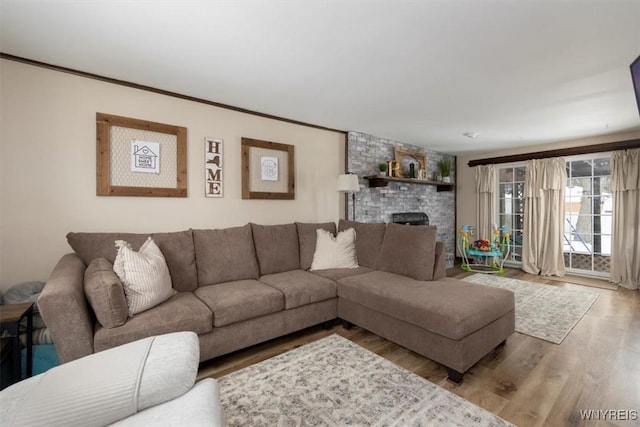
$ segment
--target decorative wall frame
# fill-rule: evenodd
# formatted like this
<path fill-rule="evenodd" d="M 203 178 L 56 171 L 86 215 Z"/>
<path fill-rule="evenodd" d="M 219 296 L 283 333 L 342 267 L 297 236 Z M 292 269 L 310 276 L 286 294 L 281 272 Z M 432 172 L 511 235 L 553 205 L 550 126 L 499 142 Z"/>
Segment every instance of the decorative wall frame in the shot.
<path fill-rule="evenodd" d="M 187 197 L 187 169 L 186 144 L 187 128 L 114 115 L 96 113 L 97 135 L 97 195 L 103 196 Z"/>
<path fill-rule="evenodd" d="M 394 156 L 399 165 L 398 173 L 398 177 L 403 178 L 419 178 L 426 179 L 426 156 L 424 153 L 416 151 L 403 149 L 399 148 L 395 148 L 394 152 Z M 417 163 L 418 167 L 415 171 L 415 176 L 411 177 L 409 173 L 410 163 Z"/>
<path fill-rule="evenodd" d="M 205 137 L 205 197 L 212 198 L 219 198 L 223 197 L 223 139 L 210 137 Z"/>
<path fill-rule="evenodd" d="M 295 190 L 294 179 L 295 175 L 294 156 L 294 146 L 285 144 L 246 138 L 242 138 L 241 144 L 242 150 L 242 199 L 266 199 L 289 200 L 295 199 Z"/>

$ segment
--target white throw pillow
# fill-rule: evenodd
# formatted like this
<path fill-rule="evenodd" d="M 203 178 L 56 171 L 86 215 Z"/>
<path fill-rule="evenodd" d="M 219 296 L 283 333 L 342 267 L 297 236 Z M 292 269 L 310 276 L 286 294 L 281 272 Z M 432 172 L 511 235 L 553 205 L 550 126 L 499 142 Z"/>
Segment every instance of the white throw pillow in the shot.
<path fill-rule="evenodd" d="M 122 282 L 126 297 L 130 316 L 147 310 L 169 299 L 175 292 L 172 288 L 171 278 L 163 253 L 150 236 L 136 253 L 127 242 L 120 240 L 115 241 L 118 252 L 112 268 Z"/>
<path fill-rule="evenodd" d="M 342 268 L 358 268 L 355 243 L 356 237 L 356 233 L 354 228 L 349 228 L 338 233 L 335 238 L 331 232 L 323 229 L 316 229 L 317 236 L 315 252 L 310 270 L 318 270 Z"/>

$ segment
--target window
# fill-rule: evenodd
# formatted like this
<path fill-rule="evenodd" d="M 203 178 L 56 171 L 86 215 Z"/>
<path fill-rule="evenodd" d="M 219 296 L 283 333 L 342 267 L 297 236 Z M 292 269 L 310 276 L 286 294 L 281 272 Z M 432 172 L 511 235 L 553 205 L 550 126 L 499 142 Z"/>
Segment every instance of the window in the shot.
<path fill-rule="evenodd" d="M 524 164 L 516 165 L 499 165 L 498 168 L 498 225 L 507 225 L 511 231 L 510 243 L 511 247 L 508 261 L 521 262 L 522 248 L 522 235 L 524 220 L 524 190 L 525 168 Z"/>

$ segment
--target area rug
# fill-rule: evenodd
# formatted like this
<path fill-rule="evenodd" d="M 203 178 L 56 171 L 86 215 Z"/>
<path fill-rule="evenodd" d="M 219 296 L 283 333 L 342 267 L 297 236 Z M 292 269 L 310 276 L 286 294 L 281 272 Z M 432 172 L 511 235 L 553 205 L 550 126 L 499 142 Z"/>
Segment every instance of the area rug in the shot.
<path fill-rule="evenodd" d="M 219 378 L 222 405 L 229 426 L 473 426 L 512 426 L 508 422 L 446 390 L 337 335 L 333 335 Z"/>
<path fill-rule="evenodd" d="M 517 332 L 536 337 L 559 345 L 597 299 L 598 294 L 593 292 L 561 288 L 550 285 L 538 284 L 521 280 L 477 273 L 461 280 L 494 287 L 508 289 L 515 293 L 515 328 Z"/>

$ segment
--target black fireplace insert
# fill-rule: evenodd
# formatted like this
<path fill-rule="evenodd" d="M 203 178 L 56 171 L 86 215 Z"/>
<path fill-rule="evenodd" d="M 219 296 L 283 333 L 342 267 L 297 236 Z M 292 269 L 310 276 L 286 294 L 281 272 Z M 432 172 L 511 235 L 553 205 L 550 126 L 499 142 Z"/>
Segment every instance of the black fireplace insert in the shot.
<path fill-rule="evenodd" d="M 425 213 L 421 212 L 407 212 L 405 213 L 392 213 L 392 222 L 394 223 L 414 225 L 429 225 L 429 218 Z"/>

